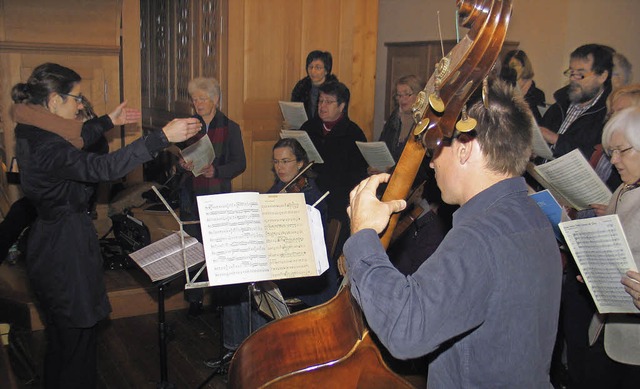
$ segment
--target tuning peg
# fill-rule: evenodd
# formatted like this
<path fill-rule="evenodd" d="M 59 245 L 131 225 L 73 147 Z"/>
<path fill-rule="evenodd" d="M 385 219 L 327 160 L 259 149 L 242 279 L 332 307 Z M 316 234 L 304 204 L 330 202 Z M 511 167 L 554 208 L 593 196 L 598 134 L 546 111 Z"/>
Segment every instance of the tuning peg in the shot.
<path fill-rule="evenodd" d="M 432 109 L 437 112 L 440 113 L 444 112 L 445 106 L 443 101 L 439 95 L 439 91 L 436 89 L 433 93 L 429 95 L 429 103 Z"/>
<path fill-rule="evenodd" d="M 415 102 L 412 107 L 412 111 L 413 115 L 414 123 L 418 123 L 422 118 L 427 107 L 427 98 L 426 94 L 424 90 L 421 90 L 418 94 Z"/>
<path fill-rule="evenodd" d="M 466 108 L 465 104 L 462 109 L 461 115 L 461 119 L 457 122 L 455 126 L 458 131 L 463 133 L 468 132 L 474 129 L 477 125 L 477 121 L 473 118 L 469 117 Z"/>
<path fill-rule="evenodd" d="M 416 124 L 414 128 L 413 135 L 417 137 L 425 131 L 430 122 L 430 120 L 426 117 L 425 117 Z"/>
<path fill-rule="evenodd" d="M 483 80 L 482 89 L 482 98 L 484 105 L 485 109 L 489 109 L 489 92 L 488 79 L 486 76 Z"/>

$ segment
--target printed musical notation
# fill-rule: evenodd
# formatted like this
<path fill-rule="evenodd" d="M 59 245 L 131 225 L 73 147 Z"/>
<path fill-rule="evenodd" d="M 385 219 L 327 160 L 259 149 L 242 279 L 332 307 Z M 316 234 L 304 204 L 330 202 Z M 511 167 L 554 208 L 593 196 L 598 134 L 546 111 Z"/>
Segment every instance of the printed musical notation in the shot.
<path fill-rule="evenodd" d="M 316 209 L 307 206 L 303 194 L 260 194 L 251 192 L 200 196 L 198 202 L 209 282 L 211 286 L 320 275 L 328 268 L 328 260 L 324 243 L 324 234 L 319 213 Z"/>
<path fill-rule="evenodd" d="M 636 266 L 626 238 L 619 220 L 618 215 L 609 215 L 600 217 L 574 220 L 560 223 L 560 228 L 589 290 L 600 313 L 636 313 L 637 310 L 633 304 L 632 299 L 625 291 L 620 281 L 627 270 L 636 270 Z"/>

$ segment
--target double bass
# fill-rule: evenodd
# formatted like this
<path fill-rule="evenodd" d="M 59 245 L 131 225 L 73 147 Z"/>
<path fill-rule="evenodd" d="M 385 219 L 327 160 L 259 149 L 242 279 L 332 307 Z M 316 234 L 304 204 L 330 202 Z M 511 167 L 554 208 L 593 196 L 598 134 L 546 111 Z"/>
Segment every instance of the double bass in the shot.
<path fill-rule="evenodd" d="M 353 298 L 348 287 L 343 287 L 333 299 L 324 304 L 291 315 L 268 324 L 247 338 L 235 354 L 229 370 L 229 383 L 231 388 L 291 388 L 295 387 L 318 388 L 412 388 L 411 384 L 391 371 L 385 364 L 377 347 L 372 340 L 362 312 Z M 470 30 L 437 66 L 436 71 L 420 94 L 414 107 L 414 115 L 417 123 L 412 136 L 407 142 L 383 196 L 382 201 L 406 198 L 427 150 L 436 148 L 444 138 L 450 138 L 456 126 L 467 121 L 465 106 L 467 100 L 488 75 L 497 59 L 504 41 L 511 12 L 511 0 L 456 0 L 461 24 Z M 381 238 L 382 244 L 387 248 L 398 220 L 398 215 L 394 215 Z"/>

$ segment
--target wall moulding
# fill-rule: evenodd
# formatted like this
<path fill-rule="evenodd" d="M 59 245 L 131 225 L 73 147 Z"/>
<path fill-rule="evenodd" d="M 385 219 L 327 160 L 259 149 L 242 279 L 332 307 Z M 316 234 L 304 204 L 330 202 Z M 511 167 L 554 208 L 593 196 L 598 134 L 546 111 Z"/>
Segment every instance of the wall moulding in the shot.
<path fill-rule="evenodd" d="M 25 42 L 0 41 L 0 53 L 31 53 L 35 52 L 42 53 L 59 53 L 83 55 L 110 55 L 119 56 L 121 48 L 117 45 L 109 46 L 87 45 L 65 44 L 37 43 Z"/>

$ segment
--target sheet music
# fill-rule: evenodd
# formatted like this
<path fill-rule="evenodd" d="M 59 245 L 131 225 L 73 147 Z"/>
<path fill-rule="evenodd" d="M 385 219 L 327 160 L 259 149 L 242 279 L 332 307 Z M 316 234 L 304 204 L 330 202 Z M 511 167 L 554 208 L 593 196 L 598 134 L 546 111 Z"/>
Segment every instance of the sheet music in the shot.
<path fill-rule="evenodd" d="M 560 223 L 560 228 L 573 255 L 599 312 L 603 313 L 637 313 L 631 297 L 625 291 L 620 281 L 627 270 L 636 270 L 636 266 L 617 214 L 607 216 L 569 221 Z"/>
<path fill-rule="evenodd" d="M 552 161 L 546 163 L 535 167 L 535 171 L 543 177 L 554 190 L 561 193 L 563 197 L 567 199 L 574 208 L 581 210 L 589 208 L 589 204 L 608 204 L 611 197 L 612 193 L 585 159 L 579 149 L 576 149 Z"/>
<path fill-rule="evenodd" d="M 311 233 L 312 244 L 315 255 L 316 267 L 316 274 L 321 274 L 329 268 L 328 255 L 327 256 L 326 243 L 324 237 L 324 232 L 321 213 L 318 209 L 310 205 L 306 205 L 309 219 L 309 226 Z"/>
<path fill-rule="evenodd" d="M 536 156 L 541 157 L 548 160 L 553 160 L 554 158 L 553 153 L 549 146 L 543 137 L 539 126 L 535 123 L 532 133 L 532 145 L 533 151 Z"/>
<path fill-rule="evenodd" d="M 380 141 L 374 142 L 366 142 L 356 141 L 356 144 L 368 164 L 373 168 L 380 171 L 385 171 L 396 164 L 385 142 Z"/>
<path fill-rule="evenodd" d="M 194 143 L 180 151 L 184 161 L 193 162 L 193 167 L 192 172 L 194 176 L 198 176 L 202 174 L 201 171 L 212 164 L 215 157 L 215 152 L 209 137 L 210 136 L 206 135 Z"/>
<path fill-rule="evenodd" d="M 303 275 L 316 275 L 315 262 L 306 260 L 313 257 L 313 250 L 310 229 L 306 228 L 299 228 L 300 225 L 309 226 L 305 200 L 303 192 L 285 195 L 273 194 L 264 195 L 260 198 L 266 233 L 266 243 L 268 254 L 271 259 L 271 278 L 292 278 Z"/>
<path fill-rule="evenodd" d="M 287 278 L 319 275 L 316 265 L 316 260 L 323 252 L 328 269 L 325 246 L 320 252 L 314 252 L 304 194 L 261 194 L 250 192 L 201 196 L 197 197 L 203 234 L 204 248 L 210 285 L 219 285 Z M 320 235 L 324 235 L 320 221 Z"/>
<path fill-rule="evenodd" d="M 536 166 L 532 161 L 527 164 L 526 170 L 533 178 L 550 192 L 553 197 L 557 200 L 560 205 L 573 208 L 573 205 L 546 180 L 540 175 L 536 169 Z"/>
<path fill-rule="evenodd" d="M 325 163 L 310 138 L 306 131 L 296 130 L 282 130 L 280 134 L 280 138 L 292 138 L 297 140 L 305 150 L 310 161 L 314 161 L 316 163 Z"/>
<path fill-rule="evenodd" d="M 211 285 L 218 285 L 257 281 L 269 276 L 269 263 L 267 257 L 266 247 L 264 247 L 265 235 L 258 197 L 258 193 L 245 192 L 203 196 L 197 197 L 208 274 Z"/>
<path fill-rule="evenodd" d="M 301 127 L 308 119 L 304 105 L 302 102 L 279 101 L 279 104 L 284 120 L 291 125 L 291 128 L 300 129 Z"/>
<path fill-rule="evenodd" d="M 135 252 L 128 255 L 153 281 L 162 280 L 183 271 L 185 267 L 182 252 L 182 246 L 180 234 L 176 232 Z M 203 246 L 194 238 L 185 233 L 185 254 L 188 267 L 201 263 L 205 261 Z"/>

